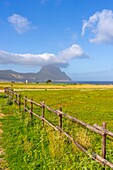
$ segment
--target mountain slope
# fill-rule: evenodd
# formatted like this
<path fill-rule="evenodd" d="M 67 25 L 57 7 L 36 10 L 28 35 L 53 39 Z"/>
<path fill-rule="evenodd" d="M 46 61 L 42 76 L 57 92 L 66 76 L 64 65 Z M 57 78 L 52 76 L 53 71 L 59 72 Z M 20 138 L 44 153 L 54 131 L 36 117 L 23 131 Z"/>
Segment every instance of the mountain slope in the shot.
<path fill-rule="evenodd" d="M 41 70 L 37 73 L 37 76 L 39 80 L 47 81 L 49 79 L 53 81 L 71 81 L 70 77 L 69 77 L 57 67 L 56 67 L 52 65 L 46 65 L 44 66 L 43 66 Z"/>
<path fill-rule="evenodd" d="M 0 80 L 3 81 L 25 81 L 27 80 L 31 82 L 43 81 L 47 81 L 49 79 L 53 81 L 71 81 L 70 77 L 69 77 L 57 67 L 52 65 L 46 65 L 45 67 L 44 65 L 38 73 L 21 73 L 10 70 L 0 70 Z"/>

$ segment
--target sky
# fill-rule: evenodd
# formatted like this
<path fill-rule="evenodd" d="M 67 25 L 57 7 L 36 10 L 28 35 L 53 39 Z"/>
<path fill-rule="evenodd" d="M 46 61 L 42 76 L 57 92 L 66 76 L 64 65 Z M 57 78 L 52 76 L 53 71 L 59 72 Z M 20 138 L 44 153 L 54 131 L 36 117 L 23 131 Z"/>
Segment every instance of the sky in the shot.
<path fill-rule="evenodd" d="M 74 80 L 79 80 L 83 81 L 92 80 L 100 80 L 113 81 L 113 0 L 95 0 L 91 1 L 87 0 L 0 0 L 0 70 L 4 70 L 9 69 L 19 72 L 38 72 L 41 68 L 43 66 L 47 64 L 53 64 L 57 66 L 69 76 Z"/>

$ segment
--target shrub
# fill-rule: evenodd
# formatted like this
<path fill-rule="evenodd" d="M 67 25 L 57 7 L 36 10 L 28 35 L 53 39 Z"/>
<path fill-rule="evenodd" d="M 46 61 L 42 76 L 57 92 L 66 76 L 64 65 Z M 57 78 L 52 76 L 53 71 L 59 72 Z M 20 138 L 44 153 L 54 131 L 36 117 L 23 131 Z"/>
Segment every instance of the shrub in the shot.
<path fill-rule="evenodd" d="M 0 98 L 7 98 L 5 94 L 0 94 Z"/>
<path fill-rule="evenodd" d="M 8 98 L 7 103 L 7 105 L 13 105 L 13 102 L 11 98 Z"/>
<path fill-rule="evenodd" d="M 52 82 L 52 80 L 47 80 L 46 82 L 47 84 L 51 84 Z"/>

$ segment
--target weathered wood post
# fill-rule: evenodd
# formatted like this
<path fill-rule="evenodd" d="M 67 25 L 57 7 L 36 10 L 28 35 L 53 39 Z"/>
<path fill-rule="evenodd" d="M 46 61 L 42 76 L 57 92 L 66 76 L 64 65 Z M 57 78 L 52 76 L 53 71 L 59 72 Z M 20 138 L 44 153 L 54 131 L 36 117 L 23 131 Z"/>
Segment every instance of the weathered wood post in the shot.
<path fill-rule="evenodd" d="M 11 97 L 11 91 L 10 87 L 8 91 L 9 97 Z"/>
<path fill-rule="evenodd" d="M 4 92 L 6 96 L 6 88 L 4 88 Z"/>
<path fill-rule="evenodd" d="M 21 102 L 21 95 L 19 93 L 18 98 L 18 102 L 19 108 L 20 110 Z"/>
<path fill-rule="evenodd" d="M 104 135 L 102 137 L 102 156 L 105 160 L 106 154 L 106 133 L 104 133 Z M 107 129 L 106 128 L 106 123 L 104 121 L 102 125 L 103 130 Z"/>
<path fill-rule="evenodd" d="M 45 106 L 43 104 L 45 104 L 44 100 L 42 103 L 42 117 L 43 118 L 44 118 L 45 112 Z M 42 124 L 44 128 L 44 121 L 42 118 L 42 123 Z"/>
<path fill-rule="evenodd" d="M 6 95 L 8 98 L 9 96 L 9 89 L 7 88 L 5 89 Z"/>
<path fill-rule="evenodd" d="M 10 98 L 10 88 L 8 88 L 8 95 Z"/>
<path fill-rule="evenodd" d="M 10 88 L 8 88 L 8 96 L 10 96 Z"/>
<path fill-rule="evenodd" d="M 104 133 L 104 135 L 102 137 L 102 158 L 104 158 L 105 160 L 106 156 L 106 133 Z M 103 130 L 107 129 L 106 128 L 106 122 L 103 122 L 102 125 Z M 105 164 L 104 167 L 103 169 L 105 169 Z"/>
<path fill-rule="evenodd" d="M 13 98 L 12 97 L 12 95 L 10 87 L 9 89 L 9 97 Z"/>
<path fill-rule="evenodd" d="M 60 120 L 59 118 L 59 125 L 62 130 L 62 114 L 60 112 L 59 116 Z M 62 112 L 62 108 L 61 106 L 59 110 Z"/>
<path fill-rule="evenodd" d="M 31 120 L 33 116 L 33 115 L 32 111 L 33 113 L 33 99 L 31 99 L 30 104 L 30 110 Z"/>
<path fill-rule="evenodd" d="M 15 103 L 17 103 L 17 93 L 14 95 L 16 95 L 15 99 Z"/>
<path fill-rule="evenodd" d="M 14 93 L 15 92 L 11 91 L 12 95 L 12 99 L 14 102 Z"/>
<path fill-rule="evenodd" d="M 26 98 L 27 100 L 27 96 L 25 96 L 24 99 L 24 112 L 26 112 L 27 102 Z"/>

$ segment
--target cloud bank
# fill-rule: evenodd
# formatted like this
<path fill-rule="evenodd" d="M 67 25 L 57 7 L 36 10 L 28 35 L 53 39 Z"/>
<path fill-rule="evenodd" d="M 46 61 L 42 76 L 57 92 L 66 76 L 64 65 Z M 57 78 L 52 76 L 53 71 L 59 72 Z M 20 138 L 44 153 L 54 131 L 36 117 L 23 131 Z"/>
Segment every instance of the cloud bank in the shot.
<path fill-rule="evenodd" d="M 8 21 L 11 25 L 12 23 L 12 25 L 16 31 L 16 32 L 20 34 L 24 33 L 29 30 L 32 29 L 33 29 L 32 24 L 29 20 L 28 22 L 28 19 L 18 14 L 13 14 L 13 15 L 8 17 Z"/>
<path fill-rule="evenodd" d="M 84 35 L 86 31 L 86 29 L 90 30 L 93 36 L 94 37 L 90 39 L 90 42 L 95 43 L 113 43 L 113 12 L 112 10 L 108 10 L 104 9 L 104 10 L 96 12 L 95 14 L 91 16 L 88 20 L 84 20 L 83 22 L 82 31 L 82 35 Z"/>
<path fill-rule="evenodd" d="M 69 65 L 69 61 L 73 59 L 80 58 L 88 58 L 88 56 L 79 45 L 75 44 L 72 45 L 72 46 L 58 53 L 58 55 L 53 54 L 49 53 L 37 54 L 30 54 L 28 53 L 24 54 L 10 53 L 6 51 L 0 50 L 0 64 L 9 64 L 20 65 L 37 66 L 42 66 L 46 64 L 52 64 L 56 65 L 60 67 L 67 67 Z"/>

